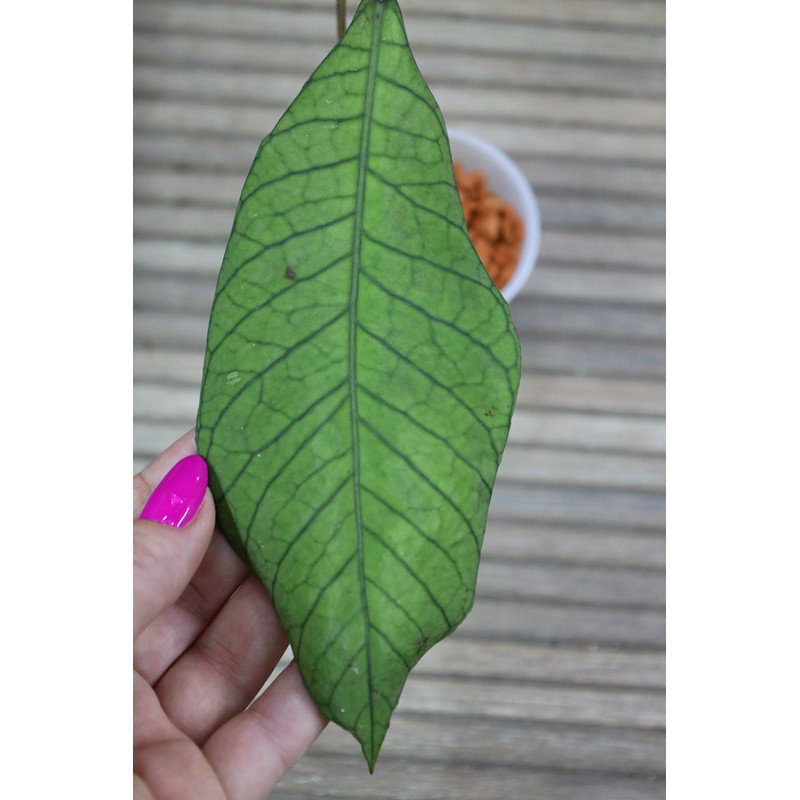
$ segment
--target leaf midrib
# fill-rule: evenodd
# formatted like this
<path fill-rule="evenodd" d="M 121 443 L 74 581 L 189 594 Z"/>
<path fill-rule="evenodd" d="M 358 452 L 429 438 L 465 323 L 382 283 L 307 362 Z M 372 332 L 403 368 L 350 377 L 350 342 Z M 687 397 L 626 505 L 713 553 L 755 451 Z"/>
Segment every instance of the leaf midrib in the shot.
<path fill-rule="evenodd" d="M 359 148 L 354 225 L 353 256 L 351 272 L 350 301 L 349 352 L 348 364 L 349 376 L 351 431 L 353 450 L 354 511 L 357 541 L 357 555 L 361 600 L 364 615 L 366 671 L 370 695 L 368 699 L 370 738 L 370 751 L 368 760 L 371 772 L 375 755 L 374 714 L 371 694 L 372 690 L 371 635 L 368 606 L 366 574 L 364 556 L 364 528 L 362 516 L 360 489 L 360 472 L 359 421 L 357 395 L 358 384 L 356 371 L 357 359 L 357 311 L 359 279 L 361 264 L 361 236 L 363 228 L 365 188 L 368 171 L 369 144 L 373 114 L 375 82 L 377 71 L 378 52 L 381 38 L 384 7 L 377 3 L 374 7 L 374 15 L 365 93 L 364 120 Z"/>

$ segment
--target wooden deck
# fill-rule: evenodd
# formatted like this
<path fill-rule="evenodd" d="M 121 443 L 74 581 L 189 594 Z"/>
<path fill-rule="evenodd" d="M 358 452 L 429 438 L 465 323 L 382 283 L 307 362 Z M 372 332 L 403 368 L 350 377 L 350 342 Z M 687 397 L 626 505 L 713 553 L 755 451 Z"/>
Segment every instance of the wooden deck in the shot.
<path fill-rule="evenodd" d="M 527 174 L 542 205 L 543 248 L 532 279 L 511 307 L 522 343 L 524 371 L 517 410 L 490 514 L 475 608 L 458 632 L 432 650 L 411 674 L 373 777 L 368 775 L 355 740 L 332 725 L 272 795 L 276 798 L 535 798 L 539 800 L 637 800 L 665 795 L 665 350 L 664 3 L 648 0 L 400 0 L 412 48 L 450 126 L 476 133 L 504 148 Z M 134 470 L 194 424 L 208 313 L 238 194 L 258 144 L 335 41 L 334 0 L 134 0 Z"/>

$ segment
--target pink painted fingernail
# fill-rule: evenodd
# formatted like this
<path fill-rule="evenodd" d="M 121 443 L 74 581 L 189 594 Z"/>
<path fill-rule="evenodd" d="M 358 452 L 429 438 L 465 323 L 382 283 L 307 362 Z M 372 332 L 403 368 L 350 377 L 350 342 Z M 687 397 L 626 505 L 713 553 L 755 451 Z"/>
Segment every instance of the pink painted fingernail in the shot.
<path fill-rule="evenodd" d="M 141 512 L 140 518 L 155 521 L 176 528 L 182 528 L 190 523 L 202 503 L 208 482 L 208 472 L 205 460 L 198 455 L 190 455 L 176 463 L 154 490 Z"/>

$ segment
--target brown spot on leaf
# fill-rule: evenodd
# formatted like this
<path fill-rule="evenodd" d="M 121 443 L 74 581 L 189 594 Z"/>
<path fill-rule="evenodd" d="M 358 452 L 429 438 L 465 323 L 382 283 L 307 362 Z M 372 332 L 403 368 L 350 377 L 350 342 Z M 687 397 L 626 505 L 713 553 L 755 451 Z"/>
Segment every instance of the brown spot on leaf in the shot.
<path fill-rule="evenodd" d="M 297 278 L 295 271 L 287 264 L 285 272 L 285 277 L 289 280 L 293 281 Z"/>

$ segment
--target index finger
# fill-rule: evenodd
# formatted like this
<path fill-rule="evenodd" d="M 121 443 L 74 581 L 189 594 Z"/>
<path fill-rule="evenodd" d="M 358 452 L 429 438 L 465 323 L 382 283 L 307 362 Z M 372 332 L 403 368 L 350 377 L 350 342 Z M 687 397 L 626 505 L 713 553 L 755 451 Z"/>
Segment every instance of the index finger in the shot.
<path fill-rule="evenodd" d="M 186 456 L 196 454 L 195 429 L 192 428 L 172 444 L 137 474 L 133 477 L 133 518 L 137 518 L 153 490 L 175 463 Z"/>

